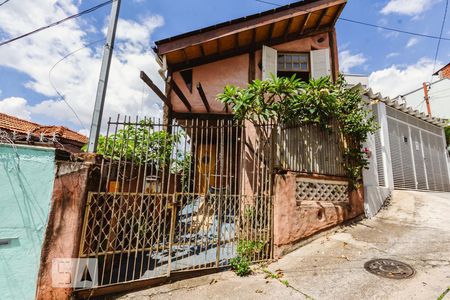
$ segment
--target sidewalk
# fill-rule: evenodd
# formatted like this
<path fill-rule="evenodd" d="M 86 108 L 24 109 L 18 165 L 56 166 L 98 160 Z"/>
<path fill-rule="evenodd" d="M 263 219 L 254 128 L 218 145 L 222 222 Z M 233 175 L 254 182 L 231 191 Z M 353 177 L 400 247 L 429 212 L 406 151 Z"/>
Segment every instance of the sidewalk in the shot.
<path fill-rule="evenodd" d="M 332 232 L 293 252 L 267 267 L 257 267 L 254 275 L 244 278 L 238 277 L 231 272 L 225 272 L 178 282 L 121 296 L 116 299 L 221 299 L 436 299 L 450 287 L 450 193 L 428 193 L 396 191 L 391 204 L 371 220 L 365 220 L 355 225 Z M 411 279 L 387 279 L 368 273 L 363 267 L 365 262 L 375 258 L 388 258 L 402 261 L 412 266 L 417 272 Z M 272 278 L 267 272 L 280 275 L 280 279 Z M 450 299 L 449 292 L 444 299 Z"/>

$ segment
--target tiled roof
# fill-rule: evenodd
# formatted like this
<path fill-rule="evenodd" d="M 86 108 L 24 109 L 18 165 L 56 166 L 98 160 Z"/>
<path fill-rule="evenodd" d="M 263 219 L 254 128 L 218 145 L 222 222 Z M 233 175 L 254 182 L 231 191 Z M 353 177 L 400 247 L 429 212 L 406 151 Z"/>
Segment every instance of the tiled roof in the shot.
<path fill-rule="evenodd" d="M 392 99 L 388 97 L 384 97 L 379 93 L 374 93 L 371 88 L 365 89 L 359 84 L 353 88 L 358 88 L 363 91 L 363 96 L 367 97 L 371 101 L 377 101 L 382 102 L 391 107 L 408 114 L 422 120 L 439 127 L 444 127 L 448 126 L 448 120 L 446 119 L 431 117 L 420 111 L 411 107 L 407 107 L 404 102 L 399 101 L 399 98 L 395 99 Z"/>
<path fill-rule="evenodd" d="M 0 113 L 0 129 L 8 131 L 26 134 L 30 133 L 34 135 L 38 136 L 42 133 L 46 137 L 51 139 L 54 135 L 61 138 L 82 143 L 87 143 L 88 140 L 87 137 L 76 132 L 63 126 L 46 126 L 35 123 L 2 113 Z"/>

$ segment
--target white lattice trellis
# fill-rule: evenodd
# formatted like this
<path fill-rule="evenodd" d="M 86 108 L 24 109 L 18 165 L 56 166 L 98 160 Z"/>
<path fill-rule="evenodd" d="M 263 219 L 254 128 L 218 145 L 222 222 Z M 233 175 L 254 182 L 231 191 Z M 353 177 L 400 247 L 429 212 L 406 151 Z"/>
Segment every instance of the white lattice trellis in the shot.
<path fill-rule="evenodd" d="M 349 202 L 348 187 L 348 181 L 335 181 L 315 179 L 309 179 L 300 177 L 296 179 L 296 202 L 307 201 L 317 201 L 330 202 L 347 203 Z"/>

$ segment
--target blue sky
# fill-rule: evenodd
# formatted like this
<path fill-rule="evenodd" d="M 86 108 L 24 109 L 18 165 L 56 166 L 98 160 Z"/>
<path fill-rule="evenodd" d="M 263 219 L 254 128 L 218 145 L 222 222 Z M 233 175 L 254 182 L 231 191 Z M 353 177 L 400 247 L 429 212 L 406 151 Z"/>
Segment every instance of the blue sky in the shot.
<path fill-rule="evenodd" d="M 46 124 L 62 124 L 78 130 L 88 127 L 95 95 L 101 57 L 102 43 L 98 43 L 71 56 L 56 67 L 51 75 L 53 84 L 78 113 L 82 125 L 49 84 L 48 70 L 62 57 L 88 43 L 103 38 L 110 10 L 109 6 L 88 15 L 25 39 L 0 48 L 0 111 L 5 112 Z M 130 114 L 154 114 L 160 112 L 160 103 L 142 84 L 138 78 L 139 70 L 145 70 L 158 84 L 162 83 L 157 72 L 158 67 L 153 60 L 151 48 L 153 41 L 236 18 L 274 8 L 270 5 L 251 0 L 208 1 L 204 0 L 173 0 L 169 1 L 149 0 L 124 0 L 122 5 L 115 58 L 113 62 L 110 87 L 105 112 L 107 116 L 120 112 Z M 350 23 L 340 20 L 336 26 L 341 60 L 341 69 L 346 72 L 367 74 L 374 89 L 388 96 L 395 96 L 420 86 L 422 81 L 430 81 L 437 40 L 381 30 Z M 349 0 L 342 16 L 346 18 L 425 34 L 439 35 L 446 0 Z M 12 0 L 0 8 L 0 40 L 4 40 L 103 2 L 103 0 Z M 450 61 L 450 41 L 442 41 L 438 59 L 438 67 Z M 450 20 L 446 22 L 443 37 L 450 37 Z M 275 3 L 287 4 L 292 1 L 270 0 Z"/>

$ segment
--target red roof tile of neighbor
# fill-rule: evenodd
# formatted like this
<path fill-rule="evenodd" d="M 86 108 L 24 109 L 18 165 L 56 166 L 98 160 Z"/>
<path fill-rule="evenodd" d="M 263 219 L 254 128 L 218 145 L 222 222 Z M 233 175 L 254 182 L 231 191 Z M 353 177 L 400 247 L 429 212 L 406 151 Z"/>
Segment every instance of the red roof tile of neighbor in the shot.
<path fill-rule="evenodd" d="M 53 134 L 61 138 L 82 143 L 87 143 L 88 139 L 87 137 L 76 132 L 63 126 L 46 126 L 25 120 L 9 115 L 0 112 L 0 129 L 22 133 L 31 133 L 35 135 L 39 135 L 43 133 L 45 137 L 53 137 Z"/>

